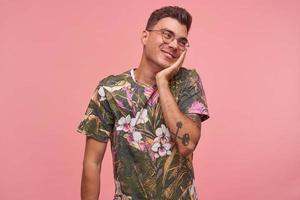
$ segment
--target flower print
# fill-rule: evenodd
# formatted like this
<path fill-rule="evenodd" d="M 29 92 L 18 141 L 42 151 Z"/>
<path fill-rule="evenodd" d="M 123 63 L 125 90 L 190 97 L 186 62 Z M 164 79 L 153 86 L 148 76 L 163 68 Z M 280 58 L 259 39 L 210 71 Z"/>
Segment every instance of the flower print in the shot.
<path fill-rule="evenodd" d="M 126 134 L 124 136 L 127 140 L 129 144 L 130 145 L 140 150 L 144 151 L 145 149 L 145 142 L 143 141 L 143 137 L 141 133 L 142 132 L 135 131 L 134 132 Z"/>
<path fill-rule="evenodd" d="M 100 96 L 100 101 L 102 101 L 106 99 L 104 88 L 101 86 L 98 91 L 98 92 Z"/>
<path fill-rule="evenodd" d="M 123 89 L 125 87 L 130 87 L 130 83 L 126 81 L 120 81 L 112 86 L 103 86 L 104 88 L 105 89 L 109 92 L 115 92 L 115 91 Z"/>
<path fill-rule="evenodd" d="M 151 149 L 152 149 L 153 152 L 155 152 L 154 156 L 155 158 L 162 157 L 166 155 L 170 155 L 171 153 L 171 149 L 172 145 L 169 143 L 162 144 L 161 142 L 157 142 L 153 144 Z"/>
<path fill-rule="evenodd" d="M 115 194 L 118 195 L 122 195 L 123 194 L 121 190 L 121 185 L 119 181 L 117 180 L 115 180 Z"/>
<path fill-rule="evenodd" d="M 206 108 L 205 107 L 202 103 L 198 101 L 194 101 L 191 105 L 188 110 L 188 113 L 196 113 L 203 114 L 201 113 L 206 112 Z"/>
<path fill-rule="evenodd" d="M 154 140 L 154 142 L 151 148 L 151 149 L 154 153 L 154 157 L 156 158 L 165 156 L 166 155 L 170 155 L 171 153 L 172 143 L 171 145 L 170 138 L 170 133 L 166 126 L 163 123 L 160 128 L 156 129 L 156 136 L 157 136 Z"/>
<path fill-rule="evenodd" d="M 123 103 L 123 102 L 117 99 L 115 100 L 116 102 L 118 107 L 125 109 L 123 108 L 127 109 L 126 108 Z"/>
<path fill-rule="evenodd" d="M 164 143 L 169 142 L 170 140 L 170 133 L 167 127 L 163 124 L 162 123 L 161 128 L 156 129 L 156 134 L 157 138 L 156 136 L 155 140 L 159 140 L 158 139 L 162 141 Z"/>
<path fill-rule="evenodd" d="M 148 116 L 147 109 L 141 109 L 141 110 L 137 112 L 135 118 L 132 119 L 132 125 L 134 126 L 138 124 L 142 124 L 146 123 L 149 119 Z"/>
<path fill-rule="evenodd" d="M 139 132 L 135 131 L 134 133 L 133 131 L 133 140 L 137 142 L 141 141 L 142 137 L 141 132 Z"/>
<path fill-rule="evenodd" d="M 132 102 L 133 92 L 130 84 L 127 84 L 121 89 L 125 91 L 127 100 L 129 105 L 132 107 Z"/>
<path fill-rule="evenodd" d="M 148 105 L 152 106 L 156 104 L 158 100 L 159 94 L 158 90 L 154 90 L 156 91 L 152 94 L 147 103 L 148 103 Z"/>
<path fill-rule="evenodd" d="M 133 199 L 129 196 L 125 196 L 127 195 L 123 194 L 121 187 L 121 185 L 120 181 L 116 180 L 115 181 L 115 195 L 113 200 L 129 200 Z"/>
<path fill-rule="evenodd" d="M 125 90 L 127 98 L 130 100 L 132 100 L 133 93 L 131 88 L 130 85 L 129 86 L 122 88 Z"/>
<path fill-rule="evenodd" d="M 189 188 L 189 191 L 190 195 L 196 199 L 197 198 L 197 194 L 195 186 L 195 182 L 194 178 L 192 184 Z"/>
<path fill-rule="evenodd" d="M 127 115 L 125 119 L 125 117 L 121 117 L 118 121 L 118 128 L 117 126 L 116 130 L 121 131 L 128 132 L 132 130 L 131 122 L 132 120 L 131 121 L 131 116 L 129 115 Z"/>
<path fill-rule="evenodd" d="M 144 93 L 146 97 L 150 97 L 152 94 L 154 90 L 153 88 L 149 87 L 145 87 L 144 89 Z"/>

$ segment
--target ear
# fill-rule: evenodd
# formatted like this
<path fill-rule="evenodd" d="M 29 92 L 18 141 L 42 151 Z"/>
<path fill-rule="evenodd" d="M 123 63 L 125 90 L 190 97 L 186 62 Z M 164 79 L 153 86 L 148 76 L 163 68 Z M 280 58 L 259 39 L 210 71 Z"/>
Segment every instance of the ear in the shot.
<path fill-rule="evenodd" d="M 145 30 L 144 29 L 142 33 L 141 40 L 142 44 L 145 45 L 147 44 L 148 37 L 149 35 L 147 31 Z"/>

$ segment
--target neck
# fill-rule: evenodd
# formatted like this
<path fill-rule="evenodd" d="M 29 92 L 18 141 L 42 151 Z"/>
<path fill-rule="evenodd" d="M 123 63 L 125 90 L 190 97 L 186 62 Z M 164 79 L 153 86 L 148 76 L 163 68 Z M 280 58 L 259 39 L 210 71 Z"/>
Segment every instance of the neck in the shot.
<path fill-rule="evenodd" d="M 158 66 L 153 63 L 150 63 L 143 55 L 140 63 L 138 67 L 135 71 L 135 77 L 136 81 L 150 86 L 154 86 L 156 83 L 156 79 L 155 77 L 158 72 L 162 70 L 162 68 Z"/>

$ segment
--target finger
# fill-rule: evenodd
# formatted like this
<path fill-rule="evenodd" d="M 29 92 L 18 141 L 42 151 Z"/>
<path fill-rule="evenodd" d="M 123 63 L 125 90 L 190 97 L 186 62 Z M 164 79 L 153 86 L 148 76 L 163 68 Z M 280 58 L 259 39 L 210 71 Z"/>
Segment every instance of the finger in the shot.
<path fill-rule="evenodd" d="M 180 57 L 182 62 L 183 61 L 186 55 L 187 51 L 188 50 L 184 50 L 181 55 Z"/>
<path fill-rule="evenodd" d="M 181 54 L 178 58 L 171 66 L 173 68 L 177 68 L 182 62 L 186 53 L 184 52 L 186 51 L 182 52 Z"/>
<path fill-rule="evenodd" d="M 181 66 L 184 60 L 186 53 L 186 51 L 187 50 L 183 51 L 178 59 L 175 63 L 176 68 L 178 68 L 178 71 Z"/>
<path fill-rule="evenodd" d="M 186 50 L 182 52 L 178 60 L 179 63 L 182 63 L 184 59 L 186 54 Z"/>

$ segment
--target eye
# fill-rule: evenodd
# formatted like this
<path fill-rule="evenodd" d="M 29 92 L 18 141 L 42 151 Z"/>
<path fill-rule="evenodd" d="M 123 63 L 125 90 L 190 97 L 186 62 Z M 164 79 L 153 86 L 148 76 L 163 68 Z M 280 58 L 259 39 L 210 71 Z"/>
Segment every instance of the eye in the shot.
<path fill-rule="evenodd" d="M 167 39 L 169 39 L 173 38 L 173 34 L 168 31 L 164 30 L 163 32 L 163 36 Z"/>
<path fill-rule="evenodd" d="M 180 46 L 185 47 L 186 46 L 188 42 L 185 40 L 179 40 L 178 43 Z"/>

